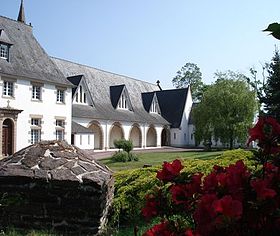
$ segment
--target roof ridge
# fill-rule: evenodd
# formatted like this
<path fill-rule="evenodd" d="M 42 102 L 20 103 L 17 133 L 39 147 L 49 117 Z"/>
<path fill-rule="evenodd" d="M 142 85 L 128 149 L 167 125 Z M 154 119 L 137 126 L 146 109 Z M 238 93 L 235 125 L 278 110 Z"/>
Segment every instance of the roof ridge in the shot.
<path fill-rule="evenodd" d="M 28 27 L 32 29 L 33 29 L 33 26 L 31 24 L 27 24 L 16 20 L 5 16 L 1 16 L 0 14 L 0 18 L 4 18 L 4 19 L 12 21 L 21 25 L 27 26 Z"/>
<path fill-rule="evenodd" d="M 147 83 L 152 85 L 157 86 L 157 85 L 150 82 L 149 82 L 142 80 L 134 78 L 129 76 L 116 73 L 104 70 L 105 69 L 100 69 L 92 66 L 86 65 L 76 62 L 71 61 L 66 59 L 58 58 L 59 57 L 49 56 L 52 58 L 65 61 L 68 62 L 78 65 L 87 67 L 93 69 L 104 72 L 119 76 L 126 77 L 126 78 L 138 81 Z"/>
<path fill-rule="evenodd" d="M 159 92 L 172 91 L 185 90 L 187 90 L 189 89 L 189 86 L 184 88 L 179 88 L 165 89 L 157 91 L 155 92 Z"/>

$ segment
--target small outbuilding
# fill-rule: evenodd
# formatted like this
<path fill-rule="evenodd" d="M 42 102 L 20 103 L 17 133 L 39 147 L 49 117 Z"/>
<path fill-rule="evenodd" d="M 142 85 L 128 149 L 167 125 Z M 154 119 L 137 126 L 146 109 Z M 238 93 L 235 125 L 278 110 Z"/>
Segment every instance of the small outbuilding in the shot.
<path fill-rule="evenodd" d="M 89 159 L 84 152 L 76 147 L 60 141 L 43 141 L 23 149 L 11 156 L 0 161 L 0 228 L 10 226 L 17 228 L 46 230 L 71 235 L 95 235 L 101 233 L 107 222 L 108 213 L 113 197 L 113 178 L 111 170 L 105 166 Z"/>

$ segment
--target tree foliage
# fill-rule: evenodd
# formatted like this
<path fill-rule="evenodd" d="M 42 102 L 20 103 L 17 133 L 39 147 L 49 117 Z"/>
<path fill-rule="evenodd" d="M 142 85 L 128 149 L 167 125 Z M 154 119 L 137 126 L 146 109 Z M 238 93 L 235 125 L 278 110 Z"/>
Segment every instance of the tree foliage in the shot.
<path fill-rule="evenodd" d="M 177 75 L 173 78 L 172 82 L 175 87 L 178 88 L 185 88 L 189 86 L 190 84 L 191 88 L 192 94 L 194 100 L 200 100 L 202 93 L 204 85 L 202 81 L 202 74 L 199 67 L 196 64 L 192 63 L 186 63 L 177 73 Z"/>
<path fill-rule="evenodd" d="M 267 71 L 268 75 L 265 88 L 264 89 L 264 95 L 262 99 L 260 100 L 264 103 L 265 113 L 266 111 L 268 115 L 275 117 L 279 122 L 280 120 L 280 57 L 279 52 L 280 51 L 276 50 L 271 62 L 268 67 Z"/>
<path fill-rule="evenodd" d="M 271 32 L 270 34 L 277 39 L 280 40 L 280 24 L 275 22 L 276 23 L 272 23 L 264 30 L 262 31 L 266 31 Z"/>
<path fill-rule="evenodd" d="M 232 148 L 235 141 L 244 143 L 247 136 L 248 127 L 251 126 L 257 106 L 256 107 L 255 93 L 249 86 L 244 75 L 230 71 L 225 72 L 217 72 L 215 76 L 217 80 L 214 84 L 210 85 L 205 92 L 201 101 L 194 109 L 195 139 L 199 142 L 203 141 L 208 142 L 213 138 L 216 141 L 220 140 L 224 144 Z"/>

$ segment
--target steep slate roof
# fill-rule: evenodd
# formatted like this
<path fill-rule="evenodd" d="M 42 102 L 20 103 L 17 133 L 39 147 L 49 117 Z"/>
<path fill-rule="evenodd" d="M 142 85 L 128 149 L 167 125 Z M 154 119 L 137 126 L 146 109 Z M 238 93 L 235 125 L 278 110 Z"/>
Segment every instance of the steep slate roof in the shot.
<path fill-rule="evenodd" d="M 147 93 L 143 93 L 141 94 L 142 98 L 143 105 L 146 111 L 149 112 L 151 106 L 151 102 L 152 103 L 155 92 L 145 92 Z"/>
<path fill-rule="evenodd" d="M 3 29 L 0 29 L 0 42 L 7 43 L 5 44 L 12 45 L 13 44 L 10 39 L 9 39 L 7 35 Z"/>
<path fill-rule="evenodd" d="M 83 76 L 84 75 L 79 75 L 75 76 L 67 77 L 67 80 L 71 82 L 74 86 L 72 89 L 72 97 L 73 97 L 76 91 L 81 80 Z"/>
<path fill-rule="evenodd" d="M 123 85 L 111 86 L 110 87 L 110 94 L 111 102 L 113 107 L 116 108 L 121 95 L 123 90 L 125 86 L 124 83 Z"/>
<path fill-rule="evenodd" d="M 80 133 L 93 133 L 93 132 L 92 130 L 81 125 L 73 121 L 72 122 L 72 129 L 71 133 L 73 134 Z"/>
<path fill-rule="evenodd" d="M 185 107 L 185 105 L 189 88 L 188 86 L 188 88 L 176 89 L 168 90 L 156 91 L 156 93 L 158 100 L 161 112 L 161 114 L 170 124 L 171 122 L 171 128 L 179 128 L 181 124 L 181 121 Z"/>
<path fill-rule="evenodd" d="M 66 78 L 52 61 L 37 41 L 33 35 L 32 31 L 32 27 L 20 22 L 9 19 L 5 17 L 0 16 L 0 29 L 4 30 L 5 33 L 13 45 L 10 48 L 10 54 L 9 61 L 4 59 L 0 59 L 0 74 L 7 75 L 25 77 L 23 78 L 34 80 L 68 86 L 72 86 L 70 82 L 66 80 Z"/>
<path fill-rule="evenodd" d="M 149 114 L 144 108 L 141 98 L 141 93 L 146 92 L 151 92 L 159 89 L 157 86 L 153 84 L 134 79 L 124 76 L 108 72 L 91 67 L 79 64 L 56 58 L 52 58 L 53 62 L 59 67 L 63 74 L 67 77 L 79 75 L 83 75 L 92 96 L 94 102 L 94 106 L 90 106 L 75 104 L 72 105 L 72 113 L 73 117 L 87 118 L 92 119 L 99 119 L 117 121 L 127 121 L 141 123 L 146 122 L 149 124 L 160 124 L 164 125 L 169 123 L 159 114 Z M 110 86 L 119 86 L 124 84 L 128 92 L 133 111 L 114 108 L 111 101 L 110 90 Z"/>

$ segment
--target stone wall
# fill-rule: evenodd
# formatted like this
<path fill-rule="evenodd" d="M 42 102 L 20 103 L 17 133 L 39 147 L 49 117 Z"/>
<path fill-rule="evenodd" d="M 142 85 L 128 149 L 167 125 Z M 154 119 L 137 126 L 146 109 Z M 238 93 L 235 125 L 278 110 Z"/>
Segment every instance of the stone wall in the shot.
<path fill-rule="evenodd" d="M 13 226 L 16 228 L 46 230 L 61 233 L 65 235 L 94 235 L 100 233 L 105 226 L 107 221 L 107 215 L 113 196 L 113 179 L 110 170 L 94 161 L 88 160 L 80 150 L 69 145 L 59 143 L 59 145 L 45 142 L 36 146 L 32 146 L 17 153 L 12 157 L 0 161 L 0 200 L 1 205 L 0 208 L 0 227 Z"/>

